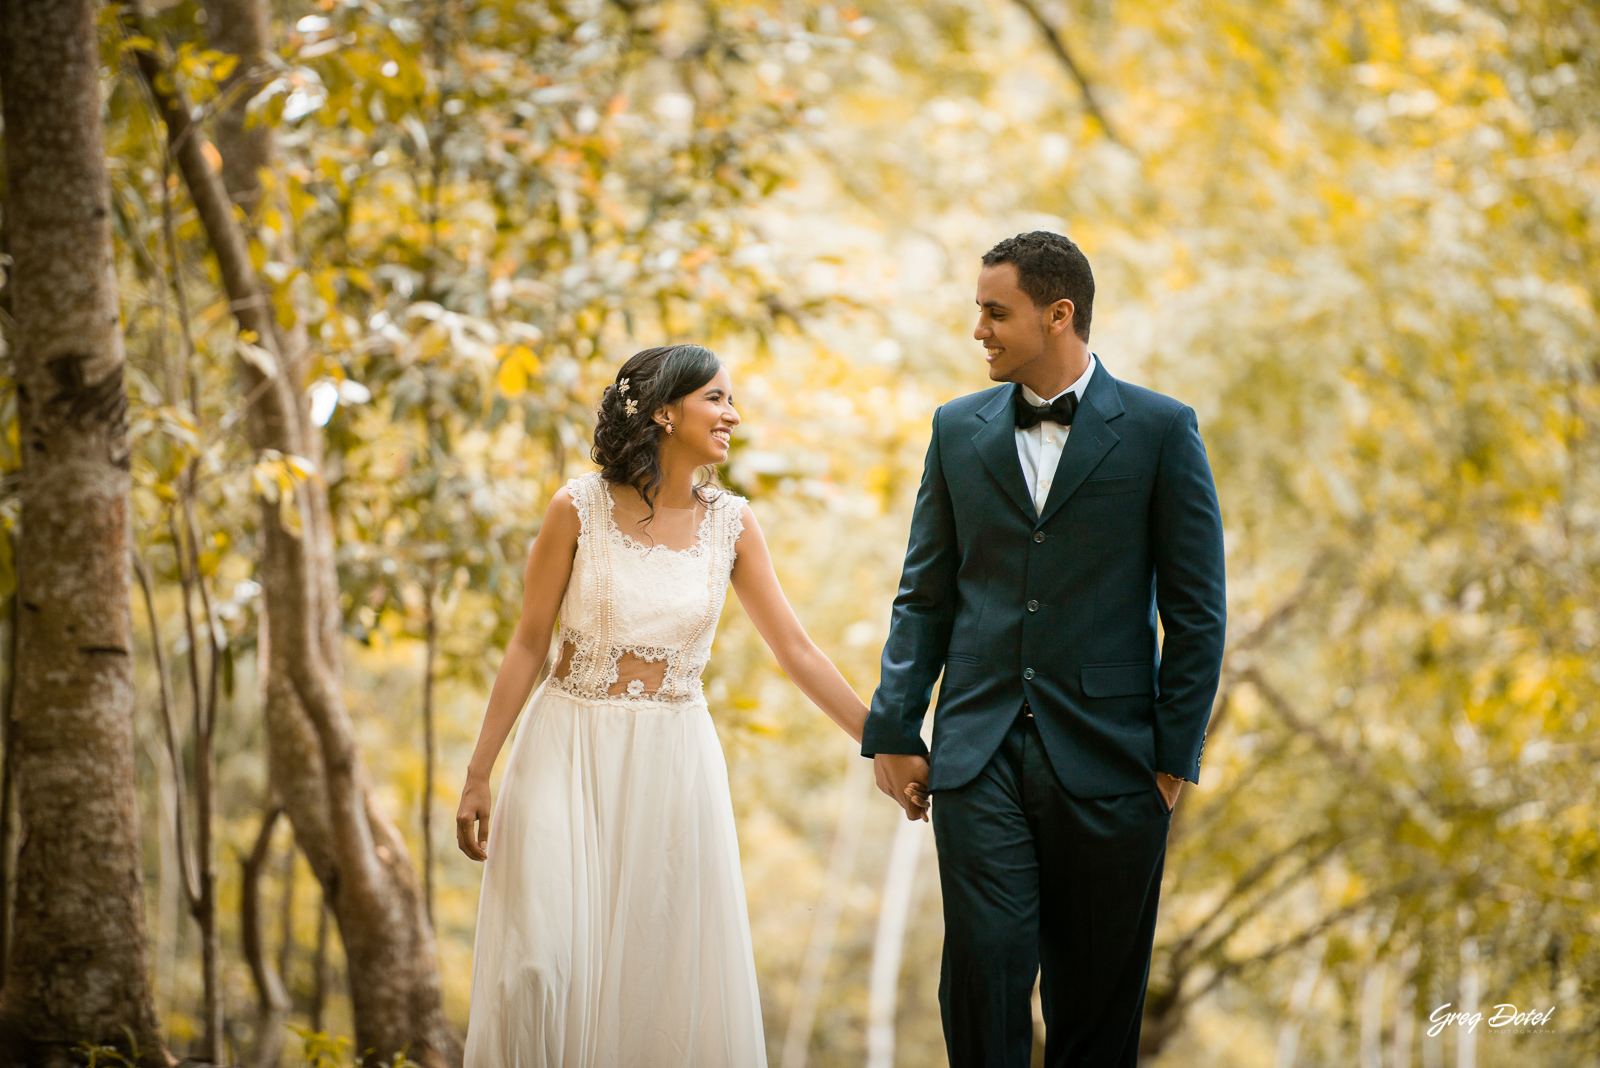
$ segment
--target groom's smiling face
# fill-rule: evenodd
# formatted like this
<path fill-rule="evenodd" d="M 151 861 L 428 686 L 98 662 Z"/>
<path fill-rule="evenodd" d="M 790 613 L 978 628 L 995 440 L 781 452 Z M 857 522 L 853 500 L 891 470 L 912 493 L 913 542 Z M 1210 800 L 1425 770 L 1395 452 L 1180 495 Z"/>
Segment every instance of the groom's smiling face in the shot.
<path fill-rule="evenodd" d="M 1017 268 L 1010 262 L 982 268 L 978 278 L 976 300 L 980 314 L 972 336 L 984 345 L 990 380 L 1002 382 L 1020 381 L 1027 378 L 1030 366 L 1046 355 L 1050 339 L 1061 332 L 1063 322 L 1070 329 L 1073 302 L 1064 299 L 1042 310 L 1019 286 Z"/>

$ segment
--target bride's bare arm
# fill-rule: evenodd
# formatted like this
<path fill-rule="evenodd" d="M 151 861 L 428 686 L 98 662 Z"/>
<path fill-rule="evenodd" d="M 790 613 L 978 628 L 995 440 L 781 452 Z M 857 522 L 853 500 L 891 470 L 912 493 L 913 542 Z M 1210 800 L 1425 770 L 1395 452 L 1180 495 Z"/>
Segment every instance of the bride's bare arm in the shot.
<path fill-rule="evenodd" d="M 731 580 L 740 602 L 782 668 L 804 694 L 858 743 L 861 739 L 867 708 L 826 655 L 810 639 L 784 595 L 774 571 L 768 546 L 750 507 L 743 506 L 743 530 L 737 542 L 737 554 Z"/>
<path fill-rule="evenodd" d="M 548 656 L 556 619 L 570 576 L 580 527 L 578 513 L 565 487 L 554 496 L 529 555 L 525 573 L 524 596 L 519 622 L 496 676 L 477 743 L 471 758 L 456 819 L 459 848 L 471 859 L 485 860 L 491 808 L 489 781 L 490 771 L 519 713 L 533 689 Z"/>

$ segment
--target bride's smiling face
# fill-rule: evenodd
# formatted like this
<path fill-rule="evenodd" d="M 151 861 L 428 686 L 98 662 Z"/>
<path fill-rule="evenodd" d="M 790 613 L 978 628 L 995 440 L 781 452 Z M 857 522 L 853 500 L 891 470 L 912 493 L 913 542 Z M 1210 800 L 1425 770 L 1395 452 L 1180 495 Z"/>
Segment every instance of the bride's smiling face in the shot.
<path fill-rule="evenodd" d="M 727 460 L 733 429 L 741 420 L 733 404 L 731 380 L 728 370 L 723 366 L 710 381 L 657 412 L 656 423 L 664 425 L 670 421 L 674 432 L 660 439 L 663 453 L 670 449 L 696 466 L 719 465 Z"/>

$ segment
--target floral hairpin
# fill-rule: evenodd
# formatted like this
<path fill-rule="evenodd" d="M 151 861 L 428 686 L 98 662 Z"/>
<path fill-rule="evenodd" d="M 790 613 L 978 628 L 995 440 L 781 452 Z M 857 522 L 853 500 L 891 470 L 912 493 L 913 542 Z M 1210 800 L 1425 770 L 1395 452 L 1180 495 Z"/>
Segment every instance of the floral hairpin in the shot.
<path fill-rule="evenodd" d="M 637 402 L 629 398 L 625 403 L 625 412 L 628 416 L 632 416 L 636 414 L 638 410 L 638 406 Z"/>
<path fill-rule="evenodd" d="M 625 395 L 629 390 L 629 378 L 625 377 L 620 379 L 617 385 L 618 392 Z"/>

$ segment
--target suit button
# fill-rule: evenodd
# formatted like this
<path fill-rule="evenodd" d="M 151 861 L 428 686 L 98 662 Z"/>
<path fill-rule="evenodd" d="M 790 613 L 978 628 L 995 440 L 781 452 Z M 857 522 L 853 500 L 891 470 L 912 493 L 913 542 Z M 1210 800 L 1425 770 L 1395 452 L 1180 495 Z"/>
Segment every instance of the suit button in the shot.
<path fill-rule="evenodd" d="M 1041 532 L 1035 532 L 1032 540 L 1037 544 L 1042 544 L 1045 539 L 1045 535 Z"/>
<path fill-rule="evenodd" d="M 1036 600 L 1029 600 L 1026 605 L 1028 612 L 1036 612 L 1039 607 L 1039 602 Z"/>
<path fill-rule="evenodd" d="M 1031 667 L 1024 670 L 1023 677 L 1025 680 L 1029 680 L 1033 679 L 1035 675 L 1035 671 Z"/>

